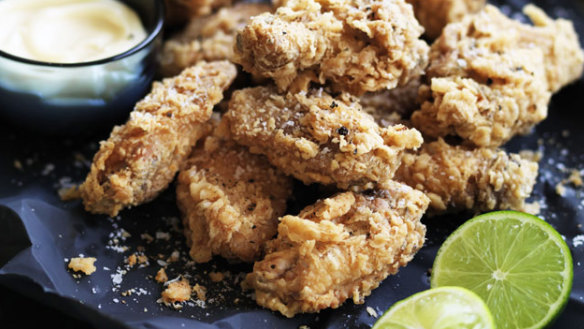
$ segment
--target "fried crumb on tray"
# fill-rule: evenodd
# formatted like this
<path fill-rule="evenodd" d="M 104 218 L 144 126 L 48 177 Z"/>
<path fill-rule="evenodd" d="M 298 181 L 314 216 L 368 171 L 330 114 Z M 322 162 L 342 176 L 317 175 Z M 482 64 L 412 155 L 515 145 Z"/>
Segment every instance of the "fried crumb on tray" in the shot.
<path fill-rule="evenodd" d="M 166 305 L 173 305 L 176 303 L 181 303 L 187 301 L 191 298 L 192 290 L 191 286 L 188 279 L 183 277 L 179 280 L 169 282 L 165 289 L 161 294 L 161 298 L 162 302 Z"/>
<path fill-rule="evenodd" d="M 210 278 L 212 282 L 220 282 L 224 280 L 225 276 L 222 272 L 209 272 L 209 278 Z"/>
<path fill-rule="evenodd" d="M 428 198 L 422 193 L 402 184 L 392 182 L 388 189 L 363 194 L 351 192 L 343 192 L 307 207 L 296 216 L 287 215 L 281 218 L 277 238 L 268 244 L 266 257 L 254 265 L 253 272 L 248 274 L 243 284 L 244 288 L 254 290 L 257 304 L 291 317 L 299 313 L 316 312 L 326 308 L 337 308 L 348 299 L 359 305 L 388 275 L 395 273 L 409 262 L 424 243 L 425 227 L 420 221 L 429 203 Z"/>
<path fill-rule="evenodd" d="M 115 216 L 124 208 L 138 205 L 153 199 L 170 184 L 190 153 L 197 140 L 209 131 L 207 122 L 211 116 L 213 106 L 223 98 L 223 92 L 231 83 L 236 75 L 236 67 L 227 61 L 218 62 L 202 62 L 185 70 L 178 76 L 154 83 L 152 90 L 144 99 L 137 103 L 128 120 L 125 124 L 114 128 L 109 138 L 100 144 L 100 149 L 94 157 L 91 169 L 80 189 L 85 209 L 90 212 Z"/>
<path fill-rule="evenodd" d="M 81 198 L 81 193 L 79 189 L 79 186 L 76 185 L 72 186 L 63 187 L 57 190 L 59 196 L 62 201 L 69 201 L 76 200 Z"/>
<path fill-rule="evenodd" d="M 206 294 L 207 292 L 207 288 L 198 284 L 195 284 L 192 288 L 193 294 L 194 292 L 198 300 L 205 301 L 207 300 Z"/>
<path fill-rule="evenodd" d="M 161 283 L 165 283 L 168 281 L 168 277 L 164 268 L 160 268 L 157 272 L 155 276 L 155 278 L 156 282 Z"/>
<path fill-rule="evenodd" d="M 281 2 L 275 13 L 266 13 L 253 17 L 244 29 L 237 35 L 234 60 L 250 73 L 273 79 L 281 91 L 288 90 L 295 92 L 307 89 L 310 82 L 322 84 L 329 81 L 335 91 L 346 91 L 357 95 L 403 85 L 422 74 L 427 62 L 428 46 L 420 37 L 423 29 L 414 17 L 412 7 L 401 0 L 338 0 L 334 1 L 314 0 L 288 0 Z"/>
<path fill-rule="evenodd" d="M 74 271 L 75 272 L 81 272 L 85 274 L 86 275 L 90 275 L 96 271 L 96 268 L 94 264 L 95 263 L 97 259 L 93 257 L 74 257 L 76 258 L 71 258 L 68 264 L 68 268 Z"/>
<path fill-rule="evenodd" d="M 357 99 L 348 95 L 333 97 L 321 90 L 312 90 L 307 93 L 295 93 L 278 94 L 275 88 L 265 87 L 257 87 L 235 91 L 231 99 L 228 112 L 223 116 L 228 122 L 234 141 L 249 147 L 252 153 L 264 154 L 275 167 L 307 184 L 314 183 L 333 185 L 345 189 L 353 186 L 382 185 L 391 178 L 399 165 L 404 151 L 408 149 L 415 149 L 421 145 L 422 139 L 419 132 L 401 125 L 394 125 L 382 128 L 377 125 L 372 117 L 362 111 Z"/>
<path fill-rule="evenodd" d="M 132 267 L 136 265 L 147 265 L 149 264 L 148 257 L 142 253 L 140 253 L 136 252 L 128 256 L 125 260 L 128 266 Z"/>
<path fill-rule="evenodd" d="M 582 175 L 581 174 L 579 170 L 573 169 L 575 170 L 571 170 L 570 175 L 566 181 L 572 184 L 576 187 L 579 187 L 583 185 Z"/>

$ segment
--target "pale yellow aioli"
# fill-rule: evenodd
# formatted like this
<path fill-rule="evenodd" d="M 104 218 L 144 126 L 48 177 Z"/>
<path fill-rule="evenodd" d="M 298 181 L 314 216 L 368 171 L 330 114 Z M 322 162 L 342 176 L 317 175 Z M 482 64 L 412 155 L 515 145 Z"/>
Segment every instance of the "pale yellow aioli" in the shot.
<path fill-rule="evenodd" d="M 106 58 L 120 54 L 132 48 L 144 40 L 147 34 L 138 15 L 129 7 L 120 1 L 112 0 L 0 0 L 0 50 L 19 57 L 39 61 L 57 63 L 72 63 L 87 62 Z"/>

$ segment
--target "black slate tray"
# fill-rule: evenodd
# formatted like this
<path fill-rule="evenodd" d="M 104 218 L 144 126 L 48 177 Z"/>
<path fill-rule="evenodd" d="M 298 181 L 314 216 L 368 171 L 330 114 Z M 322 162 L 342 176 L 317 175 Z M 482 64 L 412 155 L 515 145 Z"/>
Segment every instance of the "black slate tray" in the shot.
<path fill-rule="evenodd" d="M 19 327 L 6 312 L 19 308 L 31 308 L 27 300 L 36 301 L 36 309 L 46 309 L 39 323 L 67 316 L 76 319 L 69 321 L 74 327 L 85 325 L 97 328 L 298 328 L 301 324 L 313 328 L 368 328 L 376 319 L 366 311 L 369 306 L 380 315 L 395 302 L 416 292 L 429 288 L 428 273 L 439 246 L 451 231 L 474 214 L 422 219 L 428 227 L 427 243 L 411 263 L 397 274 L 386 279 L 361 306 L 348 301 L 338 309 L 287 319 L 278 314 L 259 308 L 238 286 L 242 275 L 252 268 L 248 265 L 229 264 L 219 258 L 202 265 L 192 265 L 188 260 L 172 186 L 153 202 L 123 212 L 116 218 L 91 215 L 83 211 L 80 202 L 61 202 L 56 191 L 67 184 L 81 182 L 88 170 L 89 162 L 98 147 L 98 141 L 108 136 L 109 131 L 98 132 L 90 136 L 73 138 L 37 136 L 33 133 L 0 124 L 0 284 L 10 292 L 0 296 L 0 327 L 5 328 Z M 584 246 L 576 236 L 584 234 L 584 189 L 567 184 L 565 196 L 556 194 L 556 185 L 568 177 L 572 169 L 584 170 L 584 131 L 580 128 L 584 121 L 580 99 L 584 92 L 584 81 L 580 80 L 553 97 L 548 118 L 529 135 L 515 138 L 505 147 L 512 152 L 527 149 L 543 151 L 544 156 L 540 164 L 540 174 L 532 199 L 542 205 L 541 215 L 563 235 L 571 249 L 574 260 L 574 284 L 569 304 L 551 328 L 584 328 Z M 161 264 L 157 264 L 157 255 L 164 255 L 163 260 L 176 250 L 180 253 L 180 260 L 169 265 L 167 272 L 170 278 L 183 274 L 191 275 L 190 280 L 208 287 L 208 299 L 204 306 L 191 302 L 178 311 L 156 302 L 163 287 L 152 279 Z M 567 17 L 574 21 L 580 36 L 584 36 L 584 1 L 534 1 L 554 17 Z M 66 270 L 66 259 L 80 255 L 97 257 L 97 271 L 92 276 L 75 278 Z M 297 195 L 303 195 L 303 199 L 290 202 L 290 211 L 296 211 L 319 196 L 321 192 L 317 187 L 296 184 Z M 137 250 L 141 245 L 151 260 L 148 266 L 128 268 L 123 259 Z M 518 11 L 527 1 L 494 2 L 519 19 Z M 208 273 L 228 271 L 232 275 L 219 282 L 211 282 Z M 149 243 L 142 237 L 145 232 L 156 239 Z M 13 305 L 5 298 L 14 298 L 23 305 Z M 122 292 L 132 290 L 130 295 L 123 296 Z"/>

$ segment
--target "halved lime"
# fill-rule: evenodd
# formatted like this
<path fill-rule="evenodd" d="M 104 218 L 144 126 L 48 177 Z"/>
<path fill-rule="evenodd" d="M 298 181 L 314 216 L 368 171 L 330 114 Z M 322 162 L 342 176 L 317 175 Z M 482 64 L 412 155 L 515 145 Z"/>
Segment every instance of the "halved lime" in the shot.
<path fill-rule="evenodd" d="M 510 328 L 542 328 L 553 320 L 562 310 L 568 300 L 572 285 L 573 273 L 572 257 L 569 248 L 560 235 L 553 227 L 538 217 L 515 211 L 497 211 L 478 216 L 466 222 L 448 237 L 439 250 L 432 269 L 431 287 L 460 286 L 472 290 L 486 302 L 499 329 Z"/>
<path fill-rule="evenodd" d="M 413 295 L 393 305 L 375 324 L 372 329 L 444 329 L 448 328 L 467 329 L 491 329 L 495 328 L 493 319 L 488 308 L 481 298 L 474 293 L 464 288 L 458 287 L 442 287 L 423 291 Z"/>

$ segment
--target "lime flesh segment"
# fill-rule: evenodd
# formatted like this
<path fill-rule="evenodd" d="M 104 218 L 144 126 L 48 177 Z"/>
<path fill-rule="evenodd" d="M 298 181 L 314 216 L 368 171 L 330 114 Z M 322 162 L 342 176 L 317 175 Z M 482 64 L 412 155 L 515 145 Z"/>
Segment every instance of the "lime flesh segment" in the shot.
<path fill-rule="evenodd" d="M 405 299 L 393 305 L 375 324 L 372 329 L 456 329 L 495 329 L 493 319 L 486 304 L 474 293 L 464 288 L 456 287 L 441 287 L 420 292 Z"/>
<path fill-rule="evenodd" d="M 550 323 L 562 310 L 568 300 L 572 285 L 573 274 L 572 259 L 569 248 L 560 235 L 553 227 L 538 217 L 516 211 L 497 211 L 478 216 L 468 221 L 451 234 L 440 248 L 433 265 L 431 281 L 431 287 L 452 286 L 460 286 L 472 290 L 486 302 L 499 329 L 512 328 L 541 328 Z"/>

